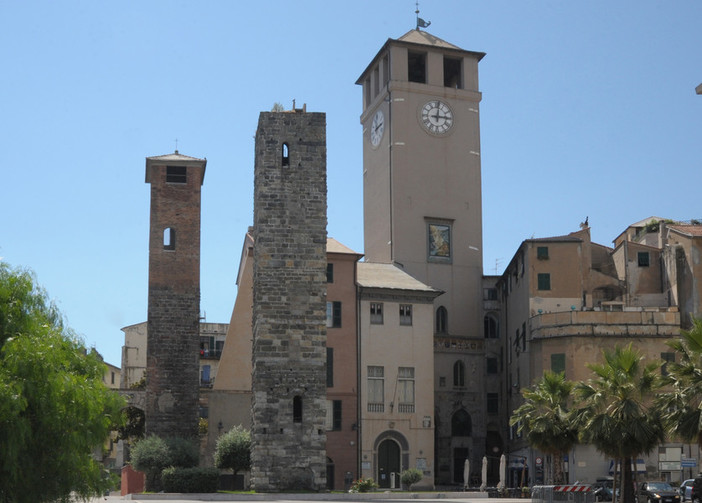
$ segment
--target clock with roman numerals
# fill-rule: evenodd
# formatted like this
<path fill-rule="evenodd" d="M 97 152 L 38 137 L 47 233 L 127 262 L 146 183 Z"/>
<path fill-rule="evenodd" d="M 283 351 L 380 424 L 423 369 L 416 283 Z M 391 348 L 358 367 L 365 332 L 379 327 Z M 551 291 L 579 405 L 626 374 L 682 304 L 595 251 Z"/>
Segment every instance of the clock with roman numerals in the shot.
<path fill-rule="evenodd" d="M 445 103 L 439 100 L 431 100 L 421 107 L 420 121 L 425 130 L 430 133 L 436 135 L 442 135 L 447 133 L 452 127 L 454 120 L 453 113 L 450 107 Z"/>

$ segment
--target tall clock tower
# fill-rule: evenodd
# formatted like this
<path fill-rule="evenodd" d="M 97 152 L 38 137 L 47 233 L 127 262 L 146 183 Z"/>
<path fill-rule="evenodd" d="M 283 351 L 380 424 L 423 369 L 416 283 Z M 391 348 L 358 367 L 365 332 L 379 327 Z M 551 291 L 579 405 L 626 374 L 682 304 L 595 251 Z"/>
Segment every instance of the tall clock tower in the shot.
<path fill-rule="evenodd" d="M 438 483 L 462 481 L 462 464 L 467 457 L 476 467 L 484 454 L 487 418 L 484 380 L 485 354 L 483 329 L 482 278 L 482 228 L 479 105 L 482 96 L 478 88 L 478 64 L 485 53 L 467 51 L 416 28 L 397 39 L 388 39 L 356 82 L 363 87 L 363 152 L 365 261 L 394 263 L 419 280 L 446 293 L 435 299 L 434 366 L 437 440 L 436 451 L 436 479 Z M 469 426 L 457 435 L 451 426 L 457 415 L 468 418 Z"/>

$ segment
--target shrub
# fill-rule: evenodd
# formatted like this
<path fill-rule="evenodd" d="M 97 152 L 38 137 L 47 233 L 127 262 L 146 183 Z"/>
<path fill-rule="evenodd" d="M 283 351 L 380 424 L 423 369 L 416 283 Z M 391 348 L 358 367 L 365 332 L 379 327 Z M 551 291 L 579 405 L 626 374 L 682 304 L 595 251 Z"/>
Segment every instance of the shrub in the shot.
<path fill-rule="evenodd" d="M 200 418 L 198 424 L 198 435 L 202 437 L 202 436 L 206 436 L 208 432 L 208 419 L 204 418 Z"/>
<path fill-rule="evenodd" d="M 365 478 L 361 477 L 353 482 L 349 492 L 354 493 L 359 493 L 369 492 L 379 487 L 377 483 L 371 478 L 363 479 Z"/>
<path fill-rule="evenodd" d="M 162 483 L 165 492 L 174 493 L 213 493 L 218 491 L 219 471 L 214 468 L 200 468 L 196 467 L 186 468 L 170 467 L 163 470 L 162 475 Z"/>
<path fill-rule="evenodd" d="M 411 468 L 404 471 L 400 474 L 402 484 L 406 489 L 410 489 L 412 485 L 420 481 L 423 477 L 423 472 L 416 468 Z"/>
<path fill-rule="evenodd" d="M 161 489 L 161 473 L 163 469 L 170 465 L 170 457 L 168 447 L 165 441 L 162 438 L 152 435 L 141 440 L 135 444 L 131 451 L 131 462 L 134 469 L 145 473 L 145 490 L 157 492 Z"/>
<path fill-rule="evenodd" d="M 168 466 L 187 468 L 194 467 L 199 464 L 199 449 L 192 440 L 178 437 L 172 437 L 164 439 L 168 448 L 169 458 Z"/>
<path fill-rule="evenodd" d="M 191 440 L 175 437 L 164 439 L 153 435 L 143 439 L 136 443 L 131 452 L 131 461 L 134 469 L 145 473 L 145 490 L 157 492 L 161 490 L 161 472 L 166 468 L 171 466 L 185 468 L 197 466 L 199 459 L 199 453 L 197 448 Z"/>
<path fill-rule="evenodd" d="M 235 476 L 239 470 L 246 470 L 250 469 L 250 461 L 251 439 L 250 432 L 241 426 L 236 426 L 229 431 L 218 438 L 214 456 L 215 467 L 222 469 L 231 469 Z"/>

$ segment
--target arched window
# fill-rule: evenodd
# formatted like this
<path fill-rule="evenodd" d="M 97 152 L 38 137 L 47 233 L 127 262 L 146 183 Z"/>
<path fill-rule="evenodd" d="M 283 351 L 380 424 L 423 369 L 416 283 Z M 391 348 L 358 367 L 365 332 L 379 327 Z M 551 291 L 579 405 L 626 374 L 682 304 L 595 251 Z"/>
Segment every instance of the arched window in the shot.
<path fill-rule="evenodd" d="M 175 250 L 175 241 L 176 235 L 175 231 L 172 227 L 164 228 L 163 239 L 163 248 L 166 250 Z"/>
<path fill-rule="evenodd" d="M 472 433 L 472 421 L 469 413 L 462 409 L 453 414 L 451 421 L 451 436 L 470 436 Z"/>
<path fill-rule="evenodd" d="M 436 311 L 436 315 L 435 332 L 440 334 L 447 333 L 447 311 L 444 306 L 440 306 Z"/>
<path fill-rule="evenodd" d="M 293 420 L 296 424 L 302 422 L 302 397 L 298 395 L 293 398 Z"/>
<path fill-rule="evenodd" d="M 465 386 L 465 366 L 463 362 L 459 360 L 455 362 L 453 369 L 453 382 L 454 386 L 458 386 L 461 387 Z"/>
<path fill-rule="evenodd" d="M 498 324 L 496 318 L 492 315 L 489 314 L 484 317 L 484 337 L 490 339 L 494 339 L 499 337 Z"/>
<path fill-rule="evenodd" d="M 289 166 L 290 162 L 289 151 L 289 147 L 287 143 L 283 143 L 282 148 L 282 165 L 285 166 Z"/>

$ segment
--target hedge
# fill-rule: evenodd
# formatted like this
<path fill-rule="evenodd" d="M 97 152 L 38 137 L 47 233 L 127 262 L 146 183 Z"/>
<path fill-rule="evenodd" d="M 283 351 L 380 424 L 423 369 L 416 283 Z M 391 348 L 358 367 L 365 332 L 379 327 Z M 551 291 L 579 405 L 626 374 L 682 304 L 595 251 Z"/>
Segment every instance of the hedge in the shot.
<path fill-rule="evenodd" d="M 164 491 L 170 493 L 212 493 L 218 491 L 219 471 L 215 468 L 184 468 L 170 467 L 162 470 L 162 480 Z"/>

